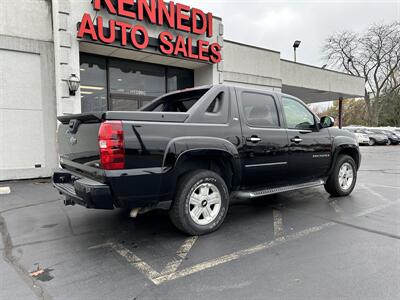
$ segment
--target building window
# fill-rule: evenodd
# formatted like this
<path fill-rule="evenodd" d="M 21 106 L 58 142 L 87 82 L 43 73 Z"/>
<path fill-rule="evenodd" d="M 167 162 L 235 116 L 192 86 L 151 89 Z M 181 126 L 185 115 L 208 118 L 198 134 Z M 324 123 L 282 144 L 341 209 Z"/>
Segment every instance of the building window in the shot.
<path fill-rule="evenodd" d="M 81 55 L 80 73 L 81 87 L 81 100 L 82 112 L 95 111 L 102 111 L 107 110 L 107 74 L 106 59 L 101 57 L 82 54 Z"/>
<path fill-rule="evenodd" d="M 113 59 L 109 59 L 109 75 L 110 97 L 110 110 L 117 110 L 122 111 L 139 109 L 144 104 L 158 97 L 166 92 L 165 83 L 165 67 L 133 61 L 128 61 Z"/>
<path fill-rule="evenodd" d="M 175 91 L 176 90 L 180 90 L 189 87 L 193 87 L 194 83 L 193 70 L 177 68 L 169 67 L 167 69 L 167 92 Z"/>
<path fill-rule="evenodd" d="M 151 101 L 163 94 L 180 89 L 189 88 L 194 86 L 194 75 L 193 70 L 165 66 L 123 59 L 109 58 L 81 53 L 81 82 L 82 112 L 106 110 L 129 111 L 137 110 Z"/>

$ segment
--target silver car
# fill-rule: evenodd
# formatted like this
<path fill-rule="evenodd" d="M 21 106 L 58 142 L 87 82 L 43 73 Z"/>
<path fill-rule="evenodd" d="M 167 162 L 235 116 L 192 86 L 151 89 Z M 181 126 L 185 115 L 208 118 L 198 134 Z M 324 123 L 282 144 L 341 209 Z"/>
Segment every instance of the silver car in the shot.
<path fill-rule="evenodd" d="M 389 139 L 388 138 L 385 134 L 379 133 L 377 133 L 365 128 L 358 128 L 354 131 L 366 134 L 367 134 L 369 138 L 369 143 L 367 143 L 371 146 L 378 144 L 379 145 L 385 145 L 389 143 Z"/>

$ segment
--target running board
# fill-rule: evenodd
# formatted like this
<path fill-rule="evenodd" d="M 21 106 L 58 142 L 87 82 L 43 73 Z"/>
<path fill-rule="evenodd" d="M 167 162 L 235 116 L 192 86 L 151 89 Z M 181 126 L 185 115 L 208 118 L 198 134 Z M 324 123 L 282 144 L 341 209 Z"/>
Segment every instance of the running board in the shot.
<path fill-rule="evenodd" d="M 299 184 L 287 186 L 271 188 L 265 188 L 254 190 L 246 190 L 236 191 L 232 193 L 232 197 L 237 198 L 254 198 L 269 195 L 296 190 L 300 189 L 313 187 L 323 185 L 325 182 L 322 180 L 319 180 L 315 181 Z"/>

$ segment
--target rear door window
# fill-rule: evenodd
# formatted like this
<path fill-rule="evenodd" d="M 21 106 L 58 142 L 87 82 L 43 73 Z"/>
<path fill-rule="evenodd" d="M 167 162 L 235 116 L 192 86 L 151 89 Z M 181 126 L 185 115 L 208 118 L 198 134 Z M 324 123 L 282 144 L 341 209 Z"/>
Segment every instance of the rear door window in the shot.
<path fill-rule="evenodd" d="M 251 92 L 242 92 L 242 104 L 244 115 L 246 119 L 247 124 L 252 127 L 279 127 L 279 120 L 278 116 L 277 107 L 274 98 L 270 95 L 261 93 Z"/>

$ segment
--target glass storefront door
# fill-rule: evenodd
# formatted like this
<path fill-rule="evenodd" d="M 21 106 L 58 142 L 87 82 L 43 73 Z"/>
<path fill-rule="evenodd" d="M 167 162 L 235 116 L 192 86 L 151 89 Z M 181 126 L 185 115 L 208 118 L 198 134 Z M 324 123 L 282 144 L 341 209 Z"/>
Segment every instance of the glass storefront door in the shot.
<path fill-rule="evenodd" d="M 81 90 L 82 112 L 111 110 L 124 111 L 133 111 L 138 109 L 162 94 L 179 89 L 189 88 L 194 86 L 194 79 L 193 70 L 165 66 L 135 61 L 104 57 L 82 53 L 80 54 L 81 71 Z"/>

